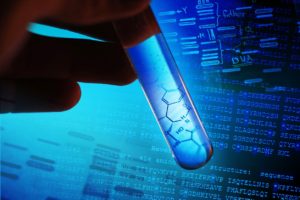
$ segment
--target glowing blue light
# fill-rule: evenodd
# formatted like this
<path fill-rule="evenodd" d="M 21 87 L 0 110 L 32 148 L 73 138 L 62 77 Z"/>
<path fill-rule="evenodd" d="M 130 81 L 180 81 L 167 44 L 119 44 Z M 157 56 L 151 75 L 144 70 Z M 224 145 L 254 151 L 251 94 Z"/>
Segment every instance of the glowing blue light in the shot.
<path fill-rule="evenodd" d="M 43 36 L 48 37 L 62 38 L 71 39 L 75 39 L 90 40 L 98 42 L 108 42 L 108 41 L 95 38 L 82 34 L 64 29 L 59 28 L 42 24 L 36 23 L 31 23 L 28 28 L 28 30 L 32 33 Z"/>
<path fill-rule="evenodd" d="M 212 155 L 212 147 L 205 130 L 201 122 L 183 81 L 172 56 L 161 34 L 157 34 L 137 45 L 128 49 L 127 52 L 136 71 L 140 82 L 144 90 L 146 96 L 152 108 L 153 112 L 178 164 L 184 168 L 189 169 L 196 169 L 208 162 Z"/>

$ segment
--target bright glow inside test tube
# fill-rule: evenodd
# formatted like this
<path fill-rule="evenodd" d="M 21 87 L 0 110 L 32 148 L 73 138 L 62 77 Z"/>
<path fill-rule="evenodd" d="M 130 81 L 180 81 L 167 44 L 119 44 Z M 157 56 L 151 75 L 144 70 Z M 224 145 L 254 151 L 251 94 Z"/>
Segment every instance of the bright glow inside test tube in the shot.
<path fill-rule="evenodd" d="M 165 42 L 165 40 L 161 34 L 157 34 L 135 46 L 127 49 L 127 53 L 134 67 L 145 94 L 162 131 L 178 164 L 184 168 L 189 169 L 195 169 L 201 167 L 209 160 L 212 155 L 212 147 L 204 128 L 189 95 L 172 56 Z"/>
<path fill-rule="evenodd" d="M 185 169 L 196 169 L 202 166 L 211 158 L 213 150 L 207 135 L 178 70 L 175 62 L 167 45 L 163 36 L 160 33 L 149 38 L 133 47 L 127 48 L 127 53 L 133 65 L 148 101 L 160 127 L 178 164 Z"/>

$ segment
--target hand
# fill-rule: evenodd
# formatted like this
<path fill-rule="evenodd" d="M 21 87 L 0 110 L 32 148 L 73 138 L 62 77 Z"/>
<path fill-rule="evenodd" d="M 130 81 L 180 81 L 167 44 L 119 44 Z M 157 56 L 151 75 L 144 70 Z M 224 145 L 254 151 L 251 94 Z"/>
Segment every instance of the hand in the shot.
<path fill-rule="evenodd" d="M 80 100 L 81 91 L 76 81 L 122 85 L 130 83 L 137 78 L 115 32 L 112 24 L 113 20 L 118 28 L 119 35 L 128 47 L 133 45 L 154 34 L 158 31 L 155 22 L 143 25 L 142 20 L 147 11 L 149 0 L 87 0 L 83 1 L 77 0 L 25 0 L 21 1 L 1 0 L 0 6 L 0 113 L 9 112 L 26 112 L 59 111 L 66 110 L 72 107 Z M 68 27 L 111 41 L 116 43 L 103 43 L 87 41 L 41 37 L 27 32 L 28 24 L 34 21 L 39 21 L 62 27 Z M 136 23 L 144 26 L 136 30 Z"/>

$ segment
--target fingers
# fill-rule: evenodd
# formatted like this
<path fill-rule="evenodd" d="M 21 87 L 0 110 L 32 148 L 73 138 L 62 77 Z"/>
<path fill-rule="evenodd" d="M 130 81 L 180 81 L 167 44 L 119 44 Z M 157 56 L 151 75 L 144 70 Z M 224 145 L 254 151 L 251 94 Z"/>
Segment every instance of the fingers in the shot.
<path fill-rule="evenodd" d="M 151 0 L 87 0 L 83 1 L 79 0 L 64 0 L 60 12 L 52 16 L 51 15 L 52 19 L 58 19 L 65 22 L 69 23 L 82 24 L 92 24 L 102 22 L 115 20 L 135 15 L 140 12 L 144 10 L 149 4 Z"/>
<path fill-rule="evenodd" d="M 46 20 L 39 22 L 41 23 L 70 30 L 94 37 L 95 38 L 100 38 L 109 41 L 123 42 L 122 43 L 124 47 L 128 47 L 133 46 L 155 34 L 159 33 L 160 31 L 159 27 L 151 10 L 148 6 L 146 9 L 134 16 L 133 16 L 119 20 L 117 20 L 112 23 L 104 23 L 92 25 L 78 25 L 70 24 L 52 20 Z"/>
<path fill-rule="evenodd" d="M 122 43 L 124 47 L 130 47 L 135 45 L 143 41 L 151 36 L 160 32 L 159 27 L 157 23 L 150 7 L 147 8 L 147 9 L 140 13 L 132 17 L 131 17 L 114 22 L 114 27 L 116 31 L 118 34 L 119 38 Z"/>
<path fill-rule="evenodd" d="M 38 23 L 47 25 L 67 30 L 78 33 L 95 38 L 105 40 L 103 41 L 115 42 L 119 42 L 118 37 L 111 22 L 99 23 L 88 25 L 84 25 L 72 24 L 59 21 L 55 20 L 39 20 Z"/>
<path fill-rule="evenodd" d="M 46 0 L 42 1 L 36 0 L 16 1 L 2 0 L 0 6 L 0 24 L 1 28 L 0 39 L 0 72 L 4 70 L 4 66 L 9 66 L 10 62 L 25 40 L 27 35 L 26 32 L 27 27 L 30 22 L 42 19 L 53 19 L 75 24 L 87 25 L 88 24 L 100 23 L 132 16 L 144 10 L 148 5 L 150 0 L 87 0 L 83 1 L 79 0 Z"/>
<path fill-rule="evenodd" d="M 0 113 L 5 113 L 12 112 L 16 113 L 21 112 L 48 112 L 61 111 L 66 110 L 72 107 L 77 103 L 80 98 L 80 89 L 79 85 L 75 82 L 70 81 L 54 80 L 27 80 L 0 80 Z"/>
<path fill-rule="evenodd" d="M 75 81 L 103 83 L 122 85 L 127 84 L 136 79 L 136 76 L 121 45 L 117 43 L 113 44 L 109 43 L 107 44 L 75 40 L 64 40 L 53 38 L 46 38 L 31 35 L 26 43 L 24 41 L 27 36 L 26 29 L 29 22 L 35 19 L 45 18 L 59 20 L 73 24 L 86 25 L 113 20 L 117 20 L 135 15 L 145 9 L 150 1 L 146 0 L 119 1 L 103 0 L 77 1 L 54 1 L 46 0 L 42 2 L 33 0 L 28 0 L 28 2 L 21 3 L 11 9 L 4 17 L 0 16 L 1 18 L 0 24 L 4 30 L 0 36 L 0 87 L 0 112 L 25 112 L 56 111 L 65 110 L 75 105 L 80 97 L 80 91 L 78 86 Z M 140 29 L 133 34 L 131 27 L 136 28 L 132 23 L 137 22 L 137 20 L 124 20 L 117 23 L 124 27 L 121 31 L 121 39 L 123 34 L 129 38 L 129 45 L 135 44 L 155 33 L 155 28 L 142 28 L 143 23 L 137 23 Z M 111 24 L 105 23 L 108 28 L 102 29 L 91 29 L 96 33 L 104 30 L 103 34 L 109 38 L 113 35 L 113 39 L 117 40 L 114 34 L 114 30 Z M 20 53 L 10 62 L 5 61 L 11 60 L 18 49 Z M 9 67 L 4 71 L 2 67 L 4 64 Z M 26 44 L 21 48 L 22 43 Z"/>
<path fill-rule="evenodd" d="M 0 78 L 11 79 L 21 79 L 25 78 L 30 79 L 50 79 L 63 79 L 76 81 L 124 85 L 130 83 L 136 79 L 135 73 L 123 49 L 120 44 L 104 43 L 90 41 L 72 40 L 53 38 L 48 38 L 35 35 L 32 35 L 18 55 L 11 64 L 10 69 L 5 73 L 0 74 Z"/>

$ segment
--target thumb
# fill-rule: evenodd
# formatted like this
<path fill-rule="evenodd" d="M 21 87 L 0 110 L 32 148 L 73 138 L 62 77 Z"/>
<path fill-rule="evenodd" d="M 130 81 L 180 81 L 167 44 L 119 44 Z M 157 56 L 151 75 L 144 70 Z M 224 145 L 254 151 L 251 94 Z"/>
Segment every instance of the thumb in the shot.
<path fill-rule="evenodd" d="M 60 80 L 28 80 L 25 79 L 21 80 L 0 80 L 0 113 L 7 113 L 11 112 L 15 113 L 22 112 L 50 112 L 67 110 L 71 108 L 76 105 L 80 98 L 81 93 L 79 85 L 76 82 Z"/>

